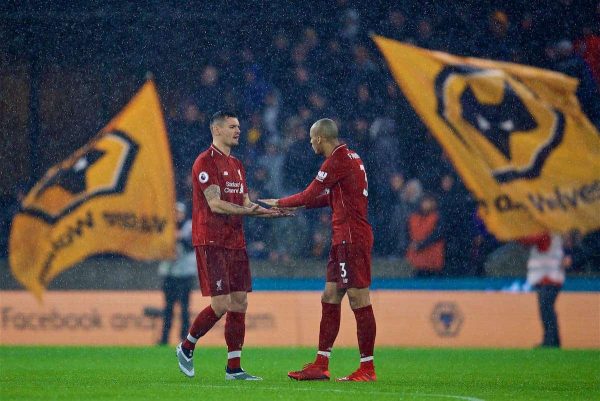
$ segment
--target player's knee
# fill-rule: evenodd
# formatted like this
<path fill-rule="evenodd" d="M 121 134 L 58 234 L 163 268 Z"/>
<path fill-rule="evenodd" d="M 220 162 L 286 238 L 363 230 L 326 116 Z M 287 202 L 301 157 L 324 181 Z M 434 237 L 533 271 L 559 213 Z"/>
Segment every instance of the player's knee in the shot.
<path fill-rule="evenodd" d="M 219 304 L 217 305 L 212 305 L 212 308 L 216 316 L 219 317 L 223 316 L 228 310 L 228 308 L 226 304 Z"/>
<path fill-rule="evenodd" d="M 245 313 L 247 309 L 248 304 L 247 301 L 243 301 L 245 302 L 237 302 L 230 304 L 230 309 L 228 310 L 235 312 Z"/>
<path fill-rule="evenodd" d="M 211 306 L 215 314 L 219 317 L 223 316 L 228 310 L 229 308 L 229 296 L 220 296 L 216 297 L 213 297 L 211 301 Z"/>
<path fill-rule="evenodd" d="M 344 292 L 342 292 L 334 290 L 328 290 L 326 289 L 323 293 L 321 299 L 323 303 L 337 304 L 341 303 L 342 300 L 344 295 Z"/>
<path fill-rule="evenodd" d="M 235 298 L 233 296 L 228 304 L 228 311 L 244 313 L 246 312 L 248 304 L 247 298 L 239 299 L 241 298 Z"/>
<path fill-rule="evenodd" d="M 353 310 L 368 306 L 370 305 L 370 298 L 368 292 L 360 291 L 348 291 L 348 297 L 350 306 Z"/>

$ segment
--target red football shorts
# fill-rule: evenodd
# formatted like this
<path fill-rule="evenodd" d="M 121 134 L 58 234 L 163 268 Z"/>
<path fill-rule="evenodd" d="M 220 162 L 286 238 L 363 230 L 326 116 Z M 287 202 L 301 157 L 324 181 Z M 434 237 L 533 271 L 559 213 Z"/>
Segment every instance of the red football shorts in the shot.
<path fill-rule="evenodd" d="M 245 249 L 230 249 L 213 246 L 195 246 L 198 273 L 201 291 L 203 296 L 213 296 L 224 295 L 234 292 L 252 292 L 251 275 L 247 253 Z"/>
<path fill-rule="evenodd" d="M 326 282 L 336 282 L 338 288 L 342 289 L 353 288 L 366 288 L 370 286 L 371 282 L 371 245 L 363 244 L 348 243 L 335 245 L 331 247 L 327 269 Z"/>

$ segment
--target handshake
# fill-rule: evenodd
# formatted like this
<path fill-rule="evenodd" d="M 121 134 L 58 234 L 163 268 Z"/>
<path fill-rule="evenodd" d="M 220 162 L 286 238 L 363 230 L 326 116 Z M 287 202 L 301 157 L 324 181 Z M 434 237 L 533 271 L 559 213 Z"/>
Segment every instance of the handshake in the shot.
<path fill-rule="evenodd" d="M 256 201 L 268 206 L 268 208 L 262 207 L 258 203 L 254 203 L 250 206 L 251 210 L 250 216 L 251 215 L 259 217 L 271 218 L 288 217 L 292 217 L 295 215 L 294 212 L 297 208 L 282 208 L 277 206 L 278 199 L 259 199 Z"/>

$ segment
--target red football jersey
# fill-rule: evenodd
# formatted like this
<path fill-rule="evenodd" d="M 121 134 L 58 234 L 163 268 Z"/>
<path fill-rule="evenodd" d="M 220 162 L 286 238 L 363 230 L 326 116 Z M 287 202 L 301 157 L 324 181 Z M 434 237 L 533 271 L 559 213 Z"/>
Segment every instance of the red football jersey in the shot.
<path fill-rule="evenodd" d="M 227 156 L 212 144 L 208 149 L 199 155 L 192 168 L 193 180 L 193 204 L 192 227 L 192 241 L 194 246 L 203 245 L 212 245 L 232 249 L 245 248 L 245 241 L 243 229 L 242 216 L 219 214 L 212 212 L 204 195 L 203 191 L 211 185 L 218 185 L 221 191 L 221 199 L 242 206 L 244 202 L 244 195 L 247 191 L 246 176 L 241 162 L 233 156 Z"/>
<path fill-rule="evenodd" d="M 362 161 L 357 153 L 349 149 L 344 143 L 335 148 L 330 156 L 325 160 L 313 182 L 301 193 L 279 200 L 279 206 L 286 207 L 307 206 L 307 208 L 330 205 L 333 211 L 332 222 L 332 244 L 355 243 L 372 244 L 373 238 L 371 227 L 368 221 L 368 184 L 366 172 Z"/>

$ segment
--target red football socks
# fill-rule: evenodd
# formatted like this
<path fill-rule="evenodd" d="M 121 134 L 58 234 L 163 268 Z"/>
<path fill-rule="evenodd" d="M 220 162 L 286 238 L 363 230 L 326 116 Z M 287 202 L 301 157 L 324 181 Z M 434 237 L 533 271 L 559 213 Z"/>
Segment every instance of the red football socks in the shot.
<path fill-rule="evenodd" d="M 187 338 L 183 342 L 181 346 L 189 350 L 194 350 L 196 345 L 197 340 L 208 332 L 216 323 L 220 318 L 215 313 L 210 305 L 207 307 L 198 314 L 193 323 Z"/>
<path fill-rule="evenodd" d="M 367 306 L 353 310 L 357 324 L 357 332 L 358 342 L 361 359 L 361 369 L 373 370 L 373 356 L 376 333 L 376 324 L 372 306 Z"/>
<path fill-rule="evenodd" d="M 242 366 L 240 365 L 241 357 L 241 351 L 243 346 L 245 334 L 245 313 L 235 312 L 227 312 L 227 315 L 225 325 L 225 338 L 228 349 L 228 361 L 227 365 L 228 369 L 238 369 Z"/>
<path fill-rule="evenodd" d="M 340 328 L 341 306 L 340 304 L 331 304 L 322 302 L 322 315 L 320 325 L 318 353 L 315 363 L 321 366 L 328 367 L 329 357 L 330 353 Z"/>

